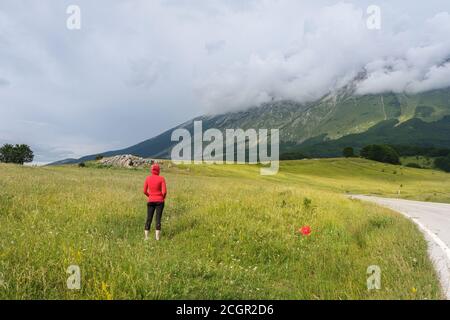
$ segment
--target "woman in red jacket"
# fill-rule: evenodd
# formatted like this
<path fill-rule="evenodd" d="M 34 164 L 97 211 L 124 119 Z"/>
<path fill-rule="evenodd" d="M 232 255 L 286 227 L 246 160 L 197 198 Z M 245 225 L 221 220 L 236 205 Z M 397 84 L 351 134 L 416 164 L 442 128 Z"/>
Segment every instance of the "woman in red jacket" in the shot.
<path fill-rule="evenodd" d="M 144 194 L 148 197 L 147 210 L 147 220 L 145 226 L 145 240 L 148 240 L 148 236 L 152 221 L 155 210 L 156 210 L 156 240 L 160 240 L 161 228 L 161 219 L 164 207 L 164 203 L 167 192 L 166 185 L 164 177 L 159 176 L 160 172 L 160 168 L 158 164 L 154 164 L 151 168 L 152 175 L 148 176 L 145 181 L 144 188 Z"/>

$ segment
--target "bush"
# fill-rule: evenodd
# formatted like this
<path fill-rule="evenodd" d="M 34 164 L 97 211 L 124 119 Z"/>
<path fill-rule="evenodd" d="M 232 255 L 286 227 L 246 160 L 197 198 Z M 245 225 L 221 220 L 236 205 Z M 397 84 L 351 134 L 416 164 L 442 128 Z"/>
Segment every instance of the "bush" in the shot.
<path fill-rule="evenodd" d="M 355 156 L 354 151 L 355 150 L 351 147 L 347 147 L 343 149 L 343 156 L 346 158 L 354 157 Z"/>
<path fill-rule="evenodd" d="M 82 162 L 77 165 L 81 168 L 87 167 L 85 166 L 87 165 L 83 162 Z"/>
<path fill-rule="evenodd" d="M 307 209 L 309 209 L 311 207 L 312 201 L 312 200 L 306 197 L 303 200 L 303 206 Z"/>
<path fill-rule="evenodd" d="M 102 155 L 97 155 L 95 159 L 97 161 L 99 161 L 103 159 L 105 157 Z"/>
<path fill-rule="evenodd" d="M 280 159 L 281 160 L 300 160 L 308 158 L 307 156 L 302 153 L 298 152 L 287 152 L 289 153 L 285 153 L 281 154 Z"/>
<path fill-rule="evenodd" d="M 404 166 L 411 168 L 415 168 L 422 169 L 422 168 L 419 164 L 415 163 L 409 163 Z"/>
<path fill-rule="evenodd" d="M 442 170 L 446 172 L 450 172 L 450 155 L 445 157 L 440 157 L 435 160 L 435 167 Z"/>
<path fill-rule="evenodd" d="M 448 155 L 450 155 L 450 149 L 431 147 L 410 146 L 404 145 L 393 145 L 392 147 L 395 149 L 400 156 L 417 156 L 440 157 L 444 157 Z"/>
<path fill-rule="evenodd" d="M 25 163 L 32 162 L 34 158 L 33 152 L 29 146 L 24 144 L 18 144 L 14 145 L 8 144 L 4 144 L 0 149 L 0 162 L 9 163 L 21 164 L 22 165 Z"/>
<path fill-rule="evenodd" d="M 372 160 L 385 163 L 396 164 L 400 164 L 399 154 L 391 147 L 387 145 L 369 145 L 365 147 L 360 151 L 361 157 Z"/>

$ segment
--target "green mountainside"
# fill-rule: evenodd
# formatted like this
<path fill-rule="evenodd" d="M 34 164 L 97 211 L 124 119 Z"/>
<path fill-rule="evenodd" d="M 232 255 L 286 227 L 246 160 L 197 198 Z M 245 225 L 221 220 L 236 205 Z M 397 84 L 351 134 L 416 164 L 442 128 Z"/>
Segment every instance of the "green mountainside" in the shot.
<path fill-rule="evenodd" d="M 302 150 L 313 156 L 319 157 L 340 155 L 342 147 L 348 145 L 358 148 L 367 143 L 383 143 L 427 146 L 450 147 L 449 121 L 450 111 L 450 88 L 436 90 L 415 94 L 397 93 L 387 93 L 376 95 L 355 95 L 355 84 L 351 84 L 324 97 L 316 102 L 303 104 L 291 101 L 275 101 L 242 111 L 198 117 L 165 132 L 155 137 L 125 149 L 105 152 L 101 155 L 108 156 L 123 154 L 132 154 L 143 157 L 169 158 L 172 147 L 177 143 L 171 141 L 171 132 L 178 128 L 185 128 L 193 132 L 193 121 L 202 121 L 204 131 L 211 127 L 222 130 L 239 128 L 246 129 L 280 129 L 281 152 Z M 94 159 L 95 154 L 75 160 L 69 159 L 54 164 L 71 163 Z"/>
<path fill-rule="evenodd" d="M 402 123 L 395 119 L 383 121 L 379 123 L 365 132 L 358 134 L 351 134 L 335 140 L 326 140 L 324 135 L 313 138 L 306 141 L 300 145 L 291 149 L 313 157 L 332 157 L 341 156 L 343 148 L 350 146 L 358 150 L 367 145 L 372 144 L 384 144 L 406 146 L 431 147 L 440 148 L 449 148 L 450 144 L 450 116 L 447 116 L 440 120 L 435 122 L 425 122 L 418 118 L 414 118 Z"/>

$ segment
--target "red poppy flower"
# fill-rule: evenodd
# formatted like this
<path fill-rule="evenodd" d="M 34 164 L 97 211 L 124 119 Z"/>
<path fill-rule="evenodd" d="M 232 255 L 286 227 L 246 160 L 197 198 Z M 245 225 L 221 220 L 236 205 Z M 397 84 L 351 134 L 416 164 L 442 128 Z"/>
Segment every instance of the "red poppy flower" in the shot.
<path fill-rule="evenodd" d="M 304 226 L 300 228 L 299 231 L 303 236 L 309 236 L 311 234 L 311 230 L 310 226 Z"/>

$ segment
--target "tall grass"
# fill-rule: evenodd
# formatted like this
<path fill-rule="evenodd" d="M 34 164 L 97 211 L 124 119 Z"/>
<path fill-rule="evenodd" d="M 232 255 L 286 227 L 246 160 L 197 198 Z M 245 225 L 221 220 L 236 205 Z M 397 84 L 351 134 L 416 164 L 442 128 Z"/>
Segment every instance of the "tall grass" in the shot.
<path fill-rule="evenodd" d="M 426 243 L 415 226 L 400 215 L 373 205 L 346 199 L 341 190 L 349 188 L 349 179 L 359 184 L 349 191 L 369 190 L 372 177 L 378 182 L 372 185 L 376 190 L 384 180 L 369 176 L 371 162 L 345 162 L 350 168 L 348 174 L 328 175 L 332 162 L 284 162 L 279 176 L 266 178 L 258 175 L 256 166 L 193 166 L 163 167 L 169 190 L 163 221 L 163 236 L 161 241 L 143 242 L 143 228 L 145 217 L 145 200 L 141 188 L 148 171 L 138 170 L 60 167 L 31 168 L 0 164 L 0 272 L 3 276 L 4 288 L 0 287 L 0 298 L 7 299 L 280 299 L 431 299 L 441 298 L 438 282 L 426 252 Z M 382 289 L 367 291 L 365 270 L 371 265 L 379 265 L 382 271 Z M 68 265 L 79 265 L 82 273 L 81 290 L 67 290 Z M 312 226 L 311 236 L 302 236 L 297 230 L 304 225 Z M 426 183 L 438 183 L 443 177 L 430 174 Z M 417 172 L 403 169 L 404 179 Z M 320 177 L 319 166 L 324 172 Z"/>

